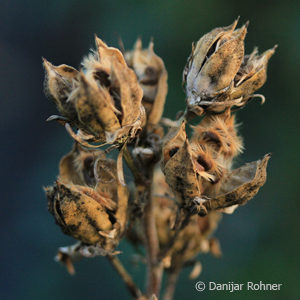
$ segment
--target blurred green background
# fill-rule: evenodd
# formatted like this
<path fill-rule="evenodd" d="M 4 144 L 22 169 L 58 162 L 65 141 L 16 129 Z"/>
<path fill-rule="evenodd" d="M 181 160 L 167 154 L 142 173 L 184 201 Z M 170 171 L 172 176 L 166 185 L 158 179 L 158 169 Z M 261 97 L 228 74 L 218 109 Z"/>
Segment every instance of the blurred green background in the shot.
<path fill-rule="evenodd" d="M 112 46 L 117 46 L 117 37 L 121 36 L 127 49 L 131 48 L 137 36 L 141 35 L 145 44 L 153 37 L 156 51 L 164 60 L 169 74 L 169 92 L 166 104 L 165 116 L 174 117 L 177 111 L 184 109 L 184 94 L 181 87 L 181 74 L 191 47 L 191 43 L 216 26 L 229 25 L 240 14 L 242 23 L 250 19 L 246 43 L 246 53 L 250 52 L 256 44 L 262 52 L 276 44 L 280 45 L 269 64 L 267 84 L 259 91 L 266 96 L 266 103 L 262 107 L 256 99 L 238 113 L 240 132 L 244 137 L 246 152 L 238 158 L 238 164 L 258 159 L 268 152 L 273 153 L 268 169 L 268 179 L 266 184 L 255 198 L 233 215 L 225 215 L 216 233 L 221 242 L 224 256 L 219 260 L 207 255 L 199 256 L 204 268 L 199 280 L 205 281 L 245 283 L 249 281 L 262 281 L 268 283 L 284 283 L 280 292 L 196 292 L 194 285 L 197 280 L 188 280 L 189 268 L 181 274 L 174 299 L 253 299 L 300 299 L 299 286 L 300 275 L 299 268 L 299 181 L 299 89 L 300 1 L 224 1 L 220 0 L 186 1 L 91 1 L 54 0 L 50 1 L 18 1 L 0 0 L 0 64 L 1 198 L 0 221 L 1 226 L 0 269 L 0 299 L 73 299 L 130 299 L 125 287 L 105 258 L 100 257 L 79 262 L 76 266 L 77 275 L 70 277 L 62 266 L 53 261 L 57 247 L 70 244 L 73 240 L 63 235 L 48 212 L 42 186 L 52 184 L 57 175 L 59 158 L 70 149 L 72 141 L 65 131 L 56 124 L 44 122 L 49 115 L 56 113 L 55 107 L 43 95 L 43 71 L 41 61 L 42 55 L 55 64 L 66 63 L 77 68 L 82 58 L 93 45 L 94 32 Z M 142 288 L 144 280 L 144 267 L 132 265 L 130 259 L 133 249 L 124 241 L 120 247 L 123 252 L 120 257 Z"/>

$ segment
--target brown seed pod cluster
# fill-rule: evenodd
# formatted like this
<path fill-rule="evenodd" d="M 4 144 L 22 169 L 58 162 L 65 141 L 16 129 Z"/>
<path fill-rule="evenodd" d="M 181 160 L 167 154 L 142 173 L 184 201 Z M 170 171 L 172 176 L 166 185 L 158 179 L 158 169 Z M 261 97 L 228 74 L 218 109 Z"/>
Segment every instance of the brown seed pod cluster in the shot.
<path fill-rule="evenodd" d="M 80 71 L 66 65 L 55 66 L 44 59 L 44 67 L 46 72 L 45 92 L 54 102 L 61 115 L 48 118 L 63 123 L 75 142 L 73 150 L 62 158 L 59 165 L 59 175 L 53 186 L 45 188 L 48 201 L 48 209 L 63 232 L 77 240 L 75 245 L 59 248 L 56 260 L 64 263 L 70 273 L 74 273 L 73 261 L 83 257 L 106 256 L 121 276 L 135 299 L 157 299 L 164 269 L 168 272 L 169 278 L 164 299 L 170 299 L 178 273 L 185 266 L 194 266 L 189 278 L 196 278 L 203 268 L 197 258 L 198 253 L 210 253 L 217 257 L 222 256 L 218 240 L 212 236 L 220 222 L 222 213 L 230 213 L 253 198 L 266 181 L 266 169 L 270 155 L 266 154 L 262 159 L 233 168 L 234 159 L 244 150 L 242 139 L 238 132 L 234 112 L 237 107 L 244 107 L 265 82 L 268 61 L 275 51 L 275 47 L 259 55 L 256 48 L 250 55 L 244 55 L 244 41 L 247 31 L 247 24 L 236 30 L 237 19 L 232 25 L 215 29 L 205 35 L 194 45 L 183 74 L 187 107 L 185 112 L 174 121 L 162 118 L 168 88 L 167 72 L 163 61 L 155 52 L 152 40 L 147 48 L 143 48 L 141 39 L 137 40 L 132 50 L 122 52 L 105 44 L 102 40 L 96 37 L 96 49 L 84 59 Z M 140 261 L 147 261 L 148 276 L 147 291 L 144 296 L 116 257 L 118 244 L 124 236 L 136 247 L 144 246 L 146 255 Z M 131 174 L 123 175 L 123 157 Z M 192 126 L 188 121 L 197 116 L 200 121 Z M 107 144 L 113 144 L 104 150 L 99 148 Z M 187 130 L 189 125 L 192 129 L 192 134 Z M 118 154 L 109 152 L 119 150 Z"/>

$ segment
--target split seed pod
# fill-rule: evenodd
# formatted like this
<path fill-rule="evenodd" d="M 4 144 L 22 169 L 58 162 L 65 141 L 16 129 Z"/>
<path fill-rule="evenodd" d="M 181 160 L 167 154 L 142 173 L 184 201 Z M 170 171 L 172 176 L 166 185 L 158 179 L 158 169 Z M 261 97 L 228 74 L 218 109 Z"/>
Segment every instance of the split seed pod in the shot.
<path fill-rule="evenodd" d="M 59 111 L 66 122 L 80 129 L 77 135 L 73 133 L 69 125 L 67 127 L 72 136 L 78 141 L 87 140 L 95 142 L 108 143 L 123 143 L 129 138 L 135 137 L 137 130 L 145 123 L 145 112 L 141 102 L 144 93 L 138 83 L 135 73 L 128 67 L 122 54 L 118 49 L 112 47 L 108 47 L 102 40 L 96 37 L 96 41 L 97 51 L 85 58 L 83 62 L 83 72 L 79 72 L 70 67 L 63 65 L 56 67 L 44 59 L 44 65 L 46 72 L 45 89 L 47 94 L 54 98 Z"/>
<path fill-rule="evenodd" d="M 141 39 L 138 39 L 135 44 L 134 49 L 125 53 L 125 58 L 128 65 L 130 67 L 135 71 L 140 85 L 144 91 L 142 102 L 146 110 L 148 127 L 154 126 L 160 121 L 163 111 L 168 88 L 167 83 L 167 72 L 162 59 L 154 53 L 154 43 L 151 41 L 147 49 L 142 49 L 142 43 Z"/>
<path fill-rule="evenodd" d="M 218 101 L 224 97 L 241 65 L 244 55 L 244 40 L 247 30 L 247 24 L 236 30 L 235 29 L 238 19 L 233 24 L 227 27 L 217 28 L 202 37 L 193 48 L 184 71 L 183 81 L 186 86 L 187 102 L 189 109 L 197 113 L 202 112 L 203 106 L 209 110 L 209 105 L 211 102 Z"/>
<path fill-rule="evenodd" d="M 118 182 L 115 162 L 106 158 L 102 151 L 83 150 L 78 144 L 72 151 L 61 160 L 60 167 L 60 175 L 54 186 L 46 188 L 46 192 L 48 199 L 48 207 L 50 212 L 54 215 L 56 222 L 61 228 L 63 232 L 86 244 L 99 247 L 103 254 L 112 253 L 118 244 L 121 236 L 124 232 L 127 218 L 128 190 Z"/>

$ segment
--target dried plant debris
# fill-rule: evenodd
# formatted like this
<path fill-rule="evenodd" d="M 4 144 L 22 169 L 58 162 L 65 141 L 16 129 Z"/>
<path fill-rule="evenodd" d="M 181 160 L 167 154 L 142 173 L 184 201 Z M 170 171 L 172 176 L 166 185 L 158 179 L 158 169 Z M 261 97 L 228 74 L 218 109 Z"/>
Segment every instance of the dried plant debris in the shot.
<path fill-rule="evenodd" d="M 106 256 L 122 278 L 135 299 L 157 299 L 164 269 L 168 274 L 164 299 L 171 299 L 177 277 L 182 268 L 191 266 L 190 280 L 197 278 L 202 270 L 202 263 L 197 259 L 198 254 L 210 253 L 217 258 L 222 255 L 220 243 L 213 235 L 219 225 L 223 213 L 230 214 L 253 198 L 266 181 L 266 169 L 271 154 L 266 154 L 263 158 L 233 169 L 234 159 L 244 151 L 243 140 L 239 134 L 234 112 L 255 97 L 260 97 L 264 103 L 264 96 L 255 93 L 266 82 L 268 61 L 275 52 L 276 46 L 259 55 L 256 47 L 250 55 L 244 54 L 244 40 L 246 36 L 248 23 L 237 29 L 237 19 L 231 25 L 214 29 L 205 35 L 194 45 L 183 74 L 186 97 L 186 110 L 177 114 L 176 120 L 162 118 L 168 88 L 167 79 L 168 75 L 163 61 L 154 51 L 153 41 L 144 49 L 139 38 L 131 51 L 121 51 L 107 45 L 96 36 L 96 49 L 83 59 L 81 71 L 66 65 L 54 66 L 44 58 L 45 77 L 45 93 L 55 104 L 60 115 L 51 116 L 48 120 L 56 120 L 64 126 L 75 142 L 71 151 L 63 156 L 59 164 L 59 174 L 54 184 L 45 189 L 48 201 L 48 209 L 63 232 L 77 240 L 77 244 L 59 248 L 55 260 L 64 264 L 71 275 L 75 273 L 74 262 L 85 257 Z M 147 264 L 148 275 L 147 292 L 143 294 L 115 255 L 120 253 L 117 249 L 123 236 L 139 251 L 140 261 Z M 123 157 L 131 174 L 124 179 Z M 196 115 L 200 116 L 198 124 L 192 126 L 189 122 Z M 107 153 L 117 149 L 118 155 L 112 154 L 110 159 Z M 191 134 L 187 134 L 187 125 L 192 128 Z M 103 152 L 99 147 L 110 144 Z"/>
<path fill-rule="evenodd" d="M 247 31 L 248 23 L 236 30 L 238 19 L 231 26 L 216 28 L 202 37 L 192 48 L 192 52 L 189 58 L 183 73 L 183 83 L 186 89 L 188 108 L 196 114 L 201 114 L 205 111 L 220 112 L 226 108 L 235 106 L 240 107 L 245 105 L 249 99 L 255 96 L 253 93 L 265 83 L 267 62 L 274 52 L 276 47 L 267 51 L 258 57 L 256 49 L 251 55 L 244 56 L 244 41 Z"/>
<path fill-rule="evenodd" d="M 84 59 L 82 63 L 82 69 L 80 72 L 71 67 L 64 65 L 54 66 L 44 58 L 44 65 L 46 73 L 45 84 L 45 91 L 48 96 L 53 99 L 61 116 L 54 118 L 69 124 L 67 128 L 71 132 L 71 126 L 81 130 L 76 134 L 72 135 L 75 139 L 83 143 L 86 141 L 105 143 L 122 143 L 129 138 L 133 138 L 139 129 L 144 125 L 145 119 L 145 111 L 142 105 L 143 90 L 138 83 L 135 73 L 128 67 L 122 54 L 118 49 L 112 47 L 108 47 L 102 40 L 96 37 L 96 42 L 97 50 Z"/>
<path fill-rule="evenodd" d="M 112 253 L 118 244 L 120 238 L 124 232 L 127 216 L 128 193 L 126 188 L 118 182 L 116 164 L 113 160 L 107 159 L 102 151 L 94 150 L 84 150 L 80 145 L 75 145 L 72 151 L 62 158 L 60 165 L 60 174 L 58 179 L 52 187 L 45 188 L 48 199 L 48 207 L 50 212 L 54 215 L 56 222 L 61 228 L 63 232 L 88 245 L 93 245 L 99 247 L 103 253 Z"/>
<path fill-rule="evenodd" d="M 139 83 L 143 90 L 143 96 L 142 103 L 146 110 L 148 127 L 152 127 L 160 121 L 163 111 L 168 88 L 167 81 L 167 72 L 165 68 L 163 60 L 154 53 L 154 43 L 150 41 L 148 48 L 143 49 L 141 39 L 138 39 L 135 44 L 134 49 L 125 53 L 125 58 L 128 65 L 130 67 L 135 71 Z"/>

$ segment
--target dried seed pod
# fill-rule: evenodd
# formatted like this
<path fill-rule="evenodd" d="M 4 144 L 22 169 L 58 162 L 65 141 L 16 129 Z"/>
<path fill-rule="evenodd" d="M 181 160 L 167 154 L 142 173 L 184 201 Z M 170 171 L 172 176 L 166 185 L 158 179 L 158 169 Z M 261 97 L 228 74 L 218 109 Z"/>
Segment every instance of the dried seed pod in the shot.
<path fill-rule="evenodd" d="M 244 55 L 244 40 L 247 30 L 245 25 L 234 31 L 237 24 L 237 19 L 231 26 L 215 29 L 201 38 L 193 49 L 184 72 L 184 82 L 186 85 L 187 103 L 190 110 L 198 113 L 204 108 L 210 109 L 210 103 L 222 99 L 230 87 L 232 82 L 242 63 Z"/>
<path fill-rule="evenodd" d="M 168 88 L 167 83 L 167 72 L 162 59 L 154 53 L 154 43 L 151 41 L 147 49 L 142 49 L 142 43 L 141 39 L 138 39 L 135 44 L 134 49 L 125 53 L 125 58 L 128 65 L 135 71 L 140 85 L 144 91 L 142 102 L 146 110 L 147 116 L 147 122 L 150 127 L 157 124 L 161 118 L 163 111 Z"/>
<path fill-rule="evenodd" d="M 234 79 L 234 85 L 230 92 L 230 99 L 236 99 L 241 98 L 239 106 L 245 105 L 250 98 L 253 97 L 253 93 L 261 87 L 263 86 L 266 81 L 267 77 L 267 66 L 268 62 L 271 57 L 275 52 L 277 46 L 276 44 L 273 48 L 266 51 L 260 55 L 258 55 L 258 51 L 256 47 L 251 54 L 244 57 L 244 60 L 239 70 Z M 263 101 L 264 103 L 264 97 L 262 96 Z"/>
<path fill-rule="evenodd" d="M 96 41 L 97 51 L 85 58 L 82 64 L 83 68 L 83 72 L 79 72 L 72 68 L 64 65 L 55 67 L 45 60 L 44 64 L 46 72 L 45 91 L 54 98 L 59 110 L 66 122 L 81 130 L 75 135 L 68 124 L 67 128 L 71 135 L 78 141 L 85 145 L 87 144 L 84 140 L 103 143 L 123 143 L 130 138 L 134 138 L 138 130 L 142 127 L 145 122 L 145 111 L 141 103 L 143 95 L 143 91 L 139 85 L 134 71 L 128 67 L 122 54 L 118 49 L 112 47 L 108 47 L 102 40 L 96 37 Z"/>
<path fill-rule="evenodd" d="M 105 204 L 100 196 L 98 197 L 88 188 L 83 189 L 83 187 L 74 185 L 66 185 L 58 181 L 53 187 L 47 189 L 46 192 L 49 202 L 49 210 L 54 216 L 57 223 L 61 228 L 63 232 L 85 243 L 90 244 L 104 243 L 104 238 L 99 233 L 99 231 L 110 232 L 113 228 L 106 209 Z"/>
<path fill-rule="evenodd" d="M 118 244 L 120 239 L 124 232 L 127 220 L 128 193 L 127 188 L 121 185 L 118 180 L 116 162 L 106 158 L 103 151 L 86 149 L 75 143 L 72 151 L 61 159 L 60 166 L 60 172 L 58 181 L 53 186 L 46 189 L 49 211 L 53 214 L 58 225 L 62 228 L 63 232 L 81 241 L 86 244 L 93 245 L 100 248 L 103 253 L 112 253 Z"/>

